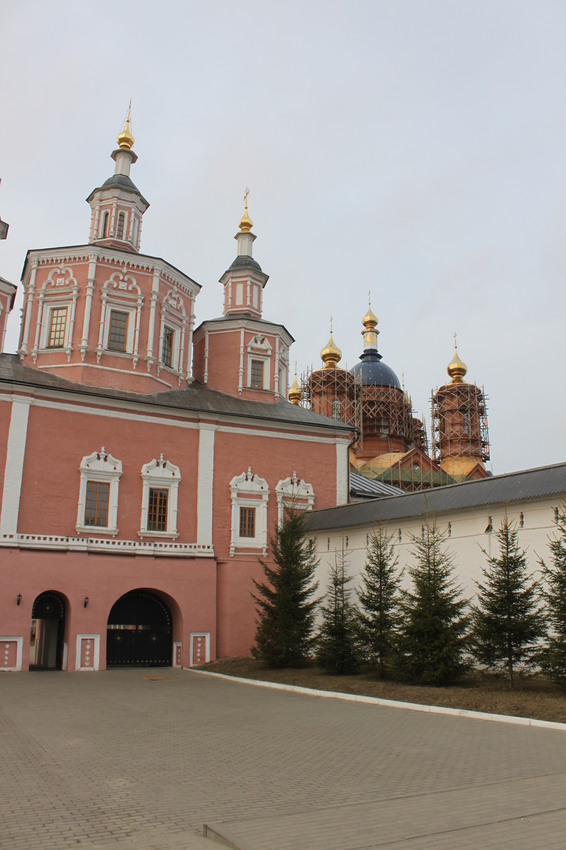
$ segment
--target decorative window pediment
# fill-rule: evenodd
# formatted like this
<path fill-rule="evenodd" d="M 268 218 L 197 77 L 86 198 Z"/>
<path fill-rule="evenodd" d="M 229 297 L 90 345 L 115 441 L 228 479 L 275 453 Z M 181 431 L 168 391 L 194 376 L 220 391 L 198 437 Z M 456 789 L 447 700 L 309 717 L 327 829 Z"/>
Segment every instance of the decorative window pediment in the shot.
<path fill-rule="evenodd" d="M 314 503 L 314 491 L 312 485 L 297 477 L 295 470 L 291 476 L 278 482 L 275 489 L 276 493 L 278 513 L 278 520 L 279 526 L 282 522 L 285 508 L 289 508 L 297 510 L 312 510 Z"/>
<path fill-rule="evenodd" d="M 270 365 L 272 350 L 270 343 L 264 336 L 257 335 L 252 338 L 247 347 L 248 357 L 248 363 L 247 386 L 253 389 L 270 390 Z"/>
<path fill-rule="evenodd" d="M 252 473 L 250 466 L 247 471 L 233 478 L 230 483 L 232 509 L 230 556 L 234 555 L 237 549 L 261 549 L 264 556 L 267 551 L 267 508 L 269 496 L 269 489 L 266 480 Z"/>
<path fill-rule="evenodd" d="M 116 534 L 118 530 L 117 525 L 118 497 L 119 480 L 122 473 L 122 462 L 111 455 L 102 446 L 101 450 L 83 458 L 80 465 L 80 486 L 76 530 L 80 532 L 91 532 Z"/>
<path fill-rule="evenodd" d="M 141 519 L 139 537 L 156 537 L 177 538 L 178 488 L 181 480 L 180 469 L 169 461 L 161 454 L 159 459 L 154 459 L 142 467 L 141 474 L 143 485 Z"/>
<path fill-rule="evenodd" d="M 129 354 L 133 356 L 135 366 L 139 358 L 139 333 L 143 300 L 140 288 L 134 276 L 117 270 L 104 284 L 102 290 L 102 306 L 97 351 L 97 361 L 99 362 L 104 351 Z"/>

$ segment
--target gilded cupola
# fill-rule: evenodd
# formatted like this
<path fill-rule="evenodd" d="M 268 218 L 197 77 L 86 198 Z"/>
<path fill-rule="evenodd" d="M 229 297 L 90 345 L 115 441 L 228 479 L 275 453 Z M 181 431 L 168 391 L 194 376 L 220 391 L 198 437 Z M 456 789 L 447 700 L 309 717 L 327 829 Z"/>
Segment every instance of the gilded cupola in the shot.
<path fill-rule="evenodd" d="M 327 344 L 321 351 L 320 355 L 326 369 L 336 368 L 339 361 L 341 360 L 342 354 L 341 350 L 337 347 L 333 339 L 332 332 L 332 318 L 330 324 L 330 336 Z"/>
<path fill-rule="evenodd" d="M 454 357 L 447 367 L 447 373 L 451 378 L 453 383 L 464 383 L 463 379 L 467 372 L 467 366 L 460 358 L 458 354 L 456 338 L 456 334 L 454 334 Z"/>

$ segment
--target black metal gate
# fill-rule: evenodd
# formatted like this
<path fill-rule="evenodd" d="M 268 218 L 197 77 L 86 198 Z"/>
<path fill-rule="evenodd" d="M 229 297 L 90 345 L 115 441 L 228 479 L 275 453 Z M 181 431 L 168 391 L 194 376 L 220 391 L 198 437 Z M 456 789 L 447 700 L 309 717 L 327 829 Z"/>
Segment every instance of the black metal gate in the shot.
<path fill-rule="evenodd" d="M 111 609 L 107 626 L 107 666 L 172 666 L 172 622 L 169 610 L 165 603 L 154 594 L 144 589 L 130 592 L 119 599 Z"/>

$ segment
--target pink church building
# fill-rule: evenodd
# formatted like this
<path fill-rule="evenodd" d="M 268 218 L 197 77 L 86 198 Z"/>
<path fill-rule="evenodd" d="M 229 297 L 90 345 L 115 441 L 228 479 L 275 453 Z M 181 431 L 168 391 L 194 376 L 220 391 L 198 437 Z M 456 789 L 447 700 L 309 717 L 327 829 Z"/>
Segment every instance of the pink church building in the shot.
<path fill-rule="evenodd" d="M 201 286 L 162 258 L 140 254 L 142 219 L 149 204 L 131 180 L 130 170 L 136 158 L 128 119 L 113 154 L 114 174 L 90 194 L 91 219 L 88 244 L 28 251 L 22 274 L 24 300 L 18 352 L 0 354 L 0 669 L 58 668 L 66 671 L 101 670 L 112 665 L 189 667 L 217 657 L 249 654 L 256 629 L 252 579 L 263 575 L 257 558 L 269 558 L 269 540 L 288 503 L 310 510 L 348 502 L 348 448 L 353 434 L 346 425 L 287 402 L 291 336 L 283 325 L 263 319 L 263 295 L 268 278 L 252 255 L 254 236 L 246 205 L 237 235 L 237 257 L 220 279 L 224 292 L 223 314 L 194 328 L 195 302 Z M 0 278 L 0 340 L 16 289 Z"/>

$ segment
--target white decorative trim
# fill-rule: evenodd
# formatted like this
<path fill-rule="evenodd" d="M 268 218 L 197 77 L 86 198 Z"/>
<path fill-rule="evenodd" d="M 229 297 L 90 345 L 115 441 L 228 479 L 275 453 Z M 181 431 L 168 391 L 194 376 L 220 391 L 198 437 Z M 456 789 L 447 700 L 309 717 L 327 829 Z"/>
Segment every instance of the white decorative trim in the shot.
<path fill-rule="evenodd" d="M 75 671 L 99 671 L 100 647 L 100 634 L 77 634 L 76 639 L 76 656 Z M 94 645 L 93 654 L 93 661 L 91 666 L 85 667 L 81 667 L 81 646 L 82 640 L 92 640 Z"/>
<path fill-rule="evenodd" d="M 143 482 L 142 505 L 139 537 L 177 538 L 178 489 L 181 478 L 179 468 L 165 459 L 162 453 L 159 460 L 155 459 L 142 467 L 141 475 Z M 151 488 L 167 489 L 168 493 L 167 506 L 167 527 L 166 531 L 149 530 L 147 526 L 149 505 L 149 494 Z"/>
<path fill-rule="evenodd" d="M 266 480 L 254 475 L 249 467 L 247 472 L 233 478 L 230 482 L 230 487 L 232 507 L 230 556 L 234 556 L 236 549 L 261 549 L 263 554 L 267 554 L 267 507 L 269 495 L 269 490 Z M 256 508 L 255 523 L 255 537 L 240 537 L 239 533 L 240 523 L 240 511 L 242 507 Z"/>
<path fill-rule="evenodd" d="M 195 660 L 193 657 L 193 638 L 198 637 L 205 637 L 205 657 L 204 661 L 200 659 L 199 663 L 207 663 L 210 659 L 210 632 L 190 632 L 190 659 L 189 663 L 191 667 L 195 666 Z"/>
<path fill-rule="evenodd" d="M 215 432 L 218 426 L 201 424 L 199 429 L 197 496 L 197 539 L 200 544 L 212 545 L 213 523 L 213 493 Z"/>
<path fill-rule="evenodd" d="M 0 648 L 2 643 L 16 643 L 16 665 L 11 667 L 3 666 L 0 659 L 0 672 L 19 672 L 22 670 L 23 648 L 23 636 L 0 636 Z"/>
<path fill-rule="evenodd" d="M 312 510 L 314 503 L 314 491 L 312 485 L 297 477 L 295 470 L 292 476 L 278 482 L 275 489 L 277 501 L 278 521 L 278 525 L 282 524 L 285 508 L 291 508 L 297 510 Z"/>
<path fill-rule="evenodd" d="M 95 452 L 89 456 L 83 457 L 80 466 L 80 487 L 78 505 L 76 529 L 79 533 L 96 531 L 98 533 L 107 533 L 115 535 L 118 531 L 117 524 L 118 498 L 119 480 L 122 473 L 122 462 L 111 455 L 102 447 L 100 452 Z M 107 524 L 105 527 L 85 525 L 85 513 L 87 485 L 89 481 L 105 483 L 109 483 L 109 494 Z"/>
<path fill-rule="evenodd" d="M 182 652 L 182 642 L 178 641 L 174 641 L 173 643 L 172 666 L 178 668 L 182 668 L 182 663 L 177 663 L 177 654 Z"/>
<path fill-rule="evenodd" d="M 23 396 L 13 396 L 5 464 L 2 502 L 0 518 L 0 534 L 15 534 L 17 530 L 22 481 L 27 435 L 29 412 L 32 398 Z"/>
<path fill-rule="evenodd" d="M 193 557 L 215 557 L 213 546 L 197 543 L 157 542 L 110 538 L 80 537 L 57 536 L 57 535 L 8 533 L 0 535 L 0 548 L 15 548 L 48 550 L 94 552 L 107 552 L 111 554 Z"/>

